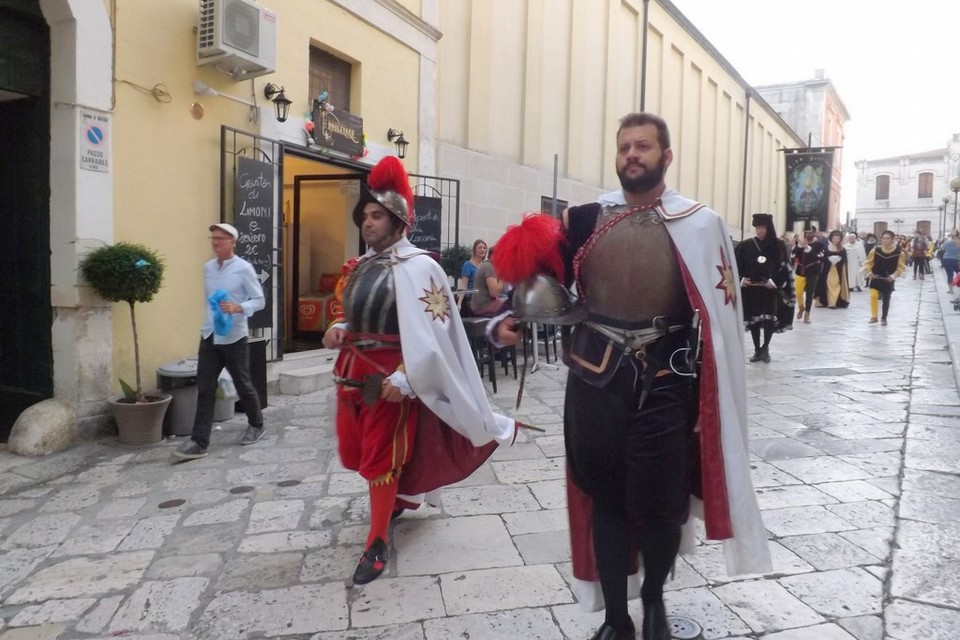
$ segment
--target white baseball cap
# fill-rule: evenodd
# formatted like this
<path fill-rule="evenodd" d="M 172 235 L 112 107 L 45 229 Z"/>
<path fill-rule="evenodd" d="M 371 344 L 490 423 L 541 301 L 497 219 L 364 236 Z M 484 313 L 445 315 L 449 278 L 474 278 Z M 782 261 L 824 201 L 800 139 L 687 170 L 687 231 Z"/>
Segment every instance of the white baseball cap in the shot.
<path fill-rule="evenodd" d="M 230 235 L 234 240 L 238 239 L 239 233 L 237 229 L 233 225 L 226 223 L 218 223 L 210 226 L 208 230 L 212 232 L 215 229 L 219 229 Z"/>

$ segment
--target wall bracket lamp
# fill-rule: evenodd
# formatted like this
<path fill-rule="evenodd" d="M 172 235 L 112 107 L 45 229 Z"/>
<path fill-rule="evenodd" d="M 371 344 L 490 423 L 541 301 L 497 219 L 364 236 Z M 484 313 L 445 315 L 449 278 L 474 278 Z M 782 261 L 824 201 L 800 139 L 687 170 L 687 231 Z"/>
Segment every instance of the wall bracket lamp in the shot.
<path fill-rule="evenodd" d="M 388 140 L 395 143 L 397 151 L 398 158 L 403 159 L 406 157 L 407 148 L 409 143 L 404 137 L 403 132 L 394 128 L 390 128 L 387 133 Z"/>
<path fill-rule="evenodd" d="M 274 103 L 275 115 L 278 122 L 285 122 L 289 114 L 289 110 L 292 103 L 285 95 L 285 88 L 269 82 L 264 89 L 264 94 L 267 99 Z"/>

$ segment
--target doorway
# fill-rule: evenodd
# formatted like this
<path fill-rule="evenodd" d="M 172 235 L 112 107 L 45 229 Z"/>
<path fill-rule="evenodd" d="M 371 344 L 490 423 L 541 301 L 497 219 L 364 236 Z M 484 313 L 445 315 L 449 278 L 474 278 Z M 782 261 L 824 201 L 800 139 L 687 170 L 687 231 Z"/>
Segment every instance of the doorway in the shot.
<path fill-rule="evenodd" d="M 53 395 L 53 361 L 51 331 L 52 323 L 50 257 L 50 119 L 49 29 L 37 2 L 22 3 L 22 9 L 0 8 L 0 194 L 0 218 L 4 221 L 0 241 L 0 440 L 7 441 L 13 423 L 24 409 Z"/>
<path fill-rule="evenodd" d="M 288 302 L 285 353 L 321 349 L 323 336 L 333 317 L 340 312 L 334 293 L 344 262 L 362 251 L 359 233 L 352 220 L 352 211 L 358 200 L 365 173 L 330 163 L 289 154 L 284 157 L 284 192 L 283 201 L 285 246 L 290 247 L 285 253 L 284 299 Z"/>

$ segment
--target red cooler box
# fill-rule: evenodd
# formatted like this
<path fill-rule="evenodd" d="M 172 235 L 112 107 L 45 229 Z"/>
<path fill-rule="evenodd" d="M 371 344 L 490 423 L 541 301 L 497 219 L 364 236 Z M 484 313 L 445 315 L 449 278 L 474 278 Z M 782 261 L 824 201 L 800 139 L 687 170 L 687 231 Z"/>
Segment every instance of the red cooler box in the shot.
<path fill-rule="evenodd" d="M 298 307 L 298 322 L 297 327 L 299 331 L 318 332 L 324 332 L 334 317 L 340 313 L 341 306 L 333 293 L 327 294 L 313 294 L 300 296 Z"/>

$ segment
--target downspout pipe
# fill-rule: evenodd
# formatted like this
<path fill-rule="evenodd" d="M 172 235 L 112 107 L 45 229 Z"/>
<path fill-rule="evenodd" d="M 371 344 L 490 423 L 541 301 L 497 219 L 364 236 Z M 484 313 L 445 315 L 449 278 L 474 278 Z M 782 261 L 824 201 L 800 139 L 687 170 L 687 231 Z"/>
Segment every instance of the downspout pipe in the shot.
<path fill-rule="evenodd" d="M 649 0 L 644 0 L 643 19 L 642 51 L 641 66 L 640 91 L 640 112 L 645 111 L 645 92 L 646 78 L 647 56 L 648 34 L 649 4 Z"/>
<path fill-rule="evenodd" d="M 743 160 L 743 170 L 741 190 L 741 211 L 740 228 L 741 240 L 743 240 L 745 235 L 744 225 L 745 225 L 747 190 L 747 182 L 749 155 L 750 109 L 753 90 L 749 87 L 746 92 L 745 107 L 744 157 Z"/>

